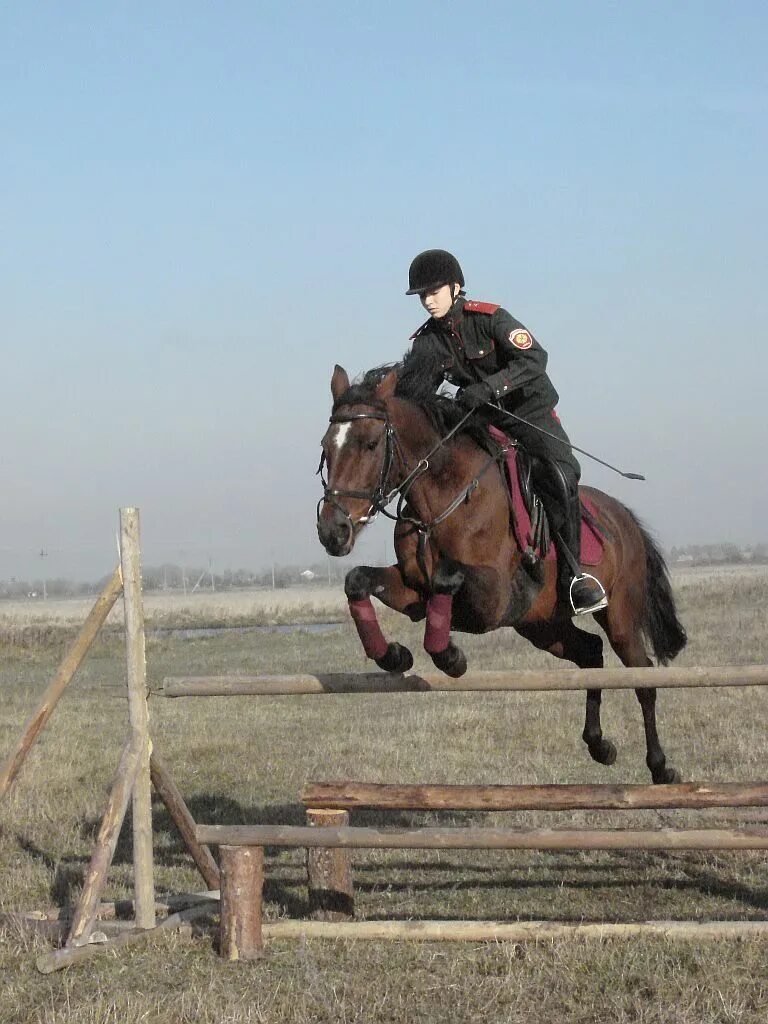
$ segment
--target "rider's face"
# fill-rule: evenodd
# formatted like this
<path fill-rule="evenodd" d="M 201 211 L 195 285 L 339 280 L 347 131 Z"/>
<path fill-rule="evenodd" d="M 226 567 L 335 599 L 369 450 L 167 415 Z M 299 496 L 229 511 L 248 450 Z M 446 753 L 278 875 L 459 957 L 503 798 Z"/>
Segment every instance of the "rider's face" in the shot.
<path fill-rule="evenodd" d="M 420 292 L 419 297 L 422 304 L 432 317 L 440 318 L 446 315 L 449 311 L 453 303 L 453 295 L 455 287 L 447 284 L 428 291 Z"/>

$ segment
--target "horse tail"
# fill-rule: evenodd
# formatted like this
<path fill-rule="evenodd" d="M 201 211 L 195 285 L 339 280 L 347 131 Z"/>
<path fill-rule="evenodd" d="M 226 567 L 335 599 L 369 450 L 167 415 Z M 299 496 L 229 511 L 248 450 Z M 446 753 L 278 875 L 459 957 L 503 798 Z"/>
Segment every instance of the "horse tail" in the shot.
<path fill-rule="evenodd" d="M 687 634 L 678 617 L 668 569 L 661 551 L 646 527 L 641 522 L 634 513 L 630 513 L 641 534 L 646 555 L 645 609 L 642 627 L 643 634 L 650 644 L 658 664 L 666 665 L 682 651 L 687 642 Z"/>

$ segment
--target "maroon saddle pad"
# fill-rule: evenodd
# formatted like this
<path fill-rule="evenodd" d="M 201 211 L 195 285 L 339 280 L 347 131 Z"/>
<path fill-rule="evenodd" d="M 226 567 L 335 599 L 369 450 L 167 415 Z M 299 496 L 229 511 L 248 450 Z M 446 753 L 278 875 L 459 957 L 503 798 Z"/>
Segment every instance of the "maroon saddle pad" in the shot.
<path fill-rule="evenodd" d="M 518 450 L 500 429 L 489 425 L 489 431 L 496 442 L 507 449 L 506 458 L 507 480 L 510 490 L 515 532 L 518 544 L 523 551 L 533 547 L 533 540 L 530 513 L 526 507 L 519 478 L 518 457 Z M 604 538 L 584 515 L 584 510 L 596 520 L 597 514 L 594 505 L 587 497 L 581 496 L 582 513 L 581 526 L 581 561 L 583 565 L 592 566 L 599 564 L 603 556 Z M 548 548 L 546 559 L 555 559 L 556 540 Z"/>

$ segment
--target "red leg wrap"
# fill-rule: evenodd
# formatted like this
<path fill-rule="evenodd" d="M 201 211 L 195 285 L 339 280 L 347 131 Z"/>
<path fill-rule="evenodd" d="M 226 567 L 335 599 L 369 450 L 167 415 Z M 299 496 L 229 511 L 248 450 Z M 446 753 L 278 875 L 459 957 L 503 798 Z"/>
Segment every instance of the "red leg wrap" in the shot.
<path fill-rule="evenodd" d="M 453 596 L 445 594 L 436 594 L 428 599 L 426 613 L 426 625 L 424 641 L 424 648 L 428 653 L 433 654 L 441 652 L 446 649 L 450 641 L 450 633 Z"/>
<path fill-rule="evenodd" d="M 354 621 L 365 652 L 368 657 L 375 660 L 383 657 L 387 650 L 388 643 L 381 631 L 373 605 L 369 597 L 365 599 L 348 602 L 350 613 Z"/>

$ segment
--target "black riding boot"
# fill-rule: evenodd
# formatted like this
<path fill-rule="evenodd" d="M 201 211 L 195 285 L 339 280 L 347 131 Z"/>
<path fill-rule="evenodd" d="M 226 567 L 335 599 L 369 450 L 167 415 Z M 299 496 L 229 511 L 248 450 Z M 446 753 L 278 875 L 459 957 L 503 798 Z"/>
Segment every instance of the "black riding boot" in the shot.
<path fill-rule="evenodd" d="M 536 479 L 539 495 L 544 504 L 553 536 L 557 539 L 557 558 L 558 592 L 561 603 L 576 615 L 591 613 L 605 607 L 607 603 L 606 595 L 600 583 L 592 576 L 583 572 L 581 566 L 581 509 L 578 494 L 578 474 L 551 458 L 538 460 L 536 464 Z"/>
<path fill-rule="evenodd" d="M 564 525 L 559 532 L 558 569 L 559 578 L 564 584 L 564 591 L 575 615 L 589 614 L 607 606 L 607 598 L 603 587 L 596 578 L 583 572 L 581 568 L 581 509 L 578 492 L 568 494 L 567 505 L 568 514 Z"/>

